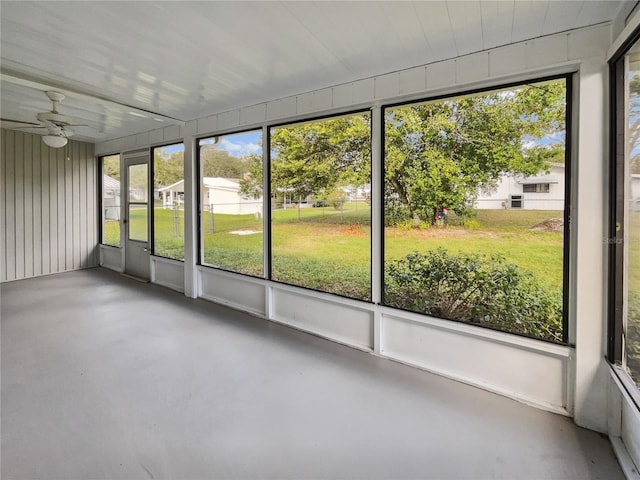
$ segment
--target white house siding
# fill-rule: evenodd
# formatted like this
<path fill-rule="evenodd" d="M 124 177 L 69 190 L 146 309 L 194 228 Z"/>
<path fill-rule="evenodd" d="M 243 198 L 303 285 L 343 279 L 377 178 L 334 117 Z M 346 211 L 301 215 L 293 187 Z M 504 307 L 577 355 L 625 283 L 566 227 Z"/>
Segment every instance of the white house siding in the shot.
<path fill-rule="evenodd" d="M 564 202 L 565 174 L 563 165 L 554 165 L 548 174 L 544 173 L 538 176 L 532 177 L 504 176 L 498 183 L 496 189 L 489 192 L 481 192 L 475 202 L 475 209 L 491 209 L 512 208 L 511 199 L 513 195 L 522 196 L 521 210 L 564 210 Z M 537 193 L 523 191 L 525 184 L 549 184 L 549 192 Z"/>
<path fill-rule="evenodd" d="M 257 214 L 262 215 L 262 198 L 254 199 L 251 198 L 247 199 L 240 192 L 240 186 L 237 180 L 218 177 L 203 177 L 202 199 L 202 203 L 204 211 L 216 213 L 237 215 L 244 214 Z M 170 205 L 177 202 L 182 203 L 179 199 L 184 193 L 184 180 L 180 180 L 172 185 L 158 189 L 163 196 L 163 205 Z"/>
<path fill-rule="evenodd" d="M 120 181 L 103 173 L 102 206 L 104 210 L 104 220 L 120 220 Z"/>
<path fill-rule="evenodd" d="M 46 146 L 39 135 L 2 129 L 0 145 L 0 191 L 4 192 L 3 200 L 0 204 L 0 221 L 4 227 L 0 232 L 0 249 L 3 253 L 0 263 L 0 282 L 8 281 L 97 266 L 97 168 L 92 144 L 70 141 L 67 147 L 55 149 Z"/>

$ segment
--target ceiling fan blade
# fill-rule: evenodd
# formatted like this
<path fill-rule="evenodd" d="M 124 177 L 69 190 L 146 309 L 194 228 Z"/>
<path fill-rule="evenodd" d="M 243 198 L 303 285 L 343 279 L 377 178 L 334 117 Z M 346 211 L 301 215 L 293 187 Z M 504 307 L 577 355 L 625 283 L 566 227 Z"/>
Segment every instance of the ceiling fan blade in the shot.
<path fill-rule="evenodd" d="M 87 127 L 90 125 L 84 124 L 68 124 L 70 125 L 65 125 L 65 127 Z"/>
<path fill-rule="evenodd" d="M 47 127 L 42 126 L 38 126 L 32 125 L 34 126 L 27 126 L 15 127 L 15 129 L 46 129 Z"/>
<path fill-rule="evenodd" d="M 0 121 L 7 122 L 15 123 L 19 123 L 23 124 L 32 125 L 40 127 L 42 125 L 39 123 L 30 122 L 18 120 L 5 118 L 0 118 Z"/>

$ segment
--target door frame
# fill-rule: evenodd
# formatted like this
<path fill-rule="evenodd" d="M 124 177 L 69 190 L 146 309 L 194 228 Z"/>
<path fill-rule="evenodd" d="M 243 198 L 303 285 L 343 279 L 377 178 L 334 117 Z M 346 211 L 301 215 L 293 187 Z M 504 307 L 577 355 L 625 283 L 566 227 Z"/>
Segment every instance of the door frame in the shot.
<path fill-rule="evenodd" d="M 153 196 L 150 188 L 151 182 L 151 175 L 150 148 L 133 152 L 123 153 L 122 158 L 122 168 L 124 183 L 124 187 L 121 191 L 122 219 L 123 227 L 121 231 L 121 244 L 124 250 L 123 259 L 124 273 L 148 281 L 150 277 L 151 229 L 151 215 L 153 207 Z M 146 165 L 147 169 L 147 187 L 146 191 L 147 223 L 146 241 L 130 239 L 130 220 L 129 216 L 130 204 L 141 205 L 146 202 L 130 202 L 129 166 Z"/>

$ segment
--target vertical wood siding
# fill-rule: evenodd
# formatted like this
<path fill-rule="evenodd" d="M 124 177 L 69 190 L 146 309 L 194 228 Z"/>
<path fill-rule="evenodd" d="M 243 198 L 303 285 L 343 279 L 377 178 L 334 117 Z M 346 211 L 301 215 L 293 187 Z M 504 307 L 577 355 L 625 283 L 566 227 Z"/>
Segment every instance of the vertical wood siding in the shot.
<path fill-rule="evenodd" d="M 97 190 L 97 167 L 92 144 L 72 141 L 65 147 L 58 149 L 48 148 L 38 135 L 2 129 L 1 133 L 0 166 L 0 220 L 2 227 L 0 231 L 0 282 L 8 281 L 96 266 L 98 245 L 96 204 Z"/>

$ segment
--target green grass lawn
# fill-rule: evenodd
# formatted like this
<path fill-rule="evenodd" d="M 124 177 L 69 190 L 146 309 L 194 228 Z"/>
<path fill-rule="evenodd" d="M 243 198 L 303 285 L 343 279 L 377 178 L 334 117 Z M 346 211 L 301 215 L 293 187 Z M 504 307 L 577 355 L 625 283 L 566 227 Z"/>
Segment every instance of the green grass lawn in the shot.
<path fill-rule="evenodd" d="M 367 204 L 346 204 L 341 211 L 332 207 L 277 210 L 272 211 L 272 261 L 273 279 L 280 281 L 361 299 L 370 299 L 370 210 Z M 385 227 L 385 262 L 390 262 L 414 251 L 423 252 L 442 247 L 453 253 L 501 254 L 508 261 L 532 273 L 552 291 L 561 292 L 563 268 L 563 234 L 530 230 L 532 226 L 544 220 L 561 216 L 561 212 L 516 210 L 477 210 L 473 230 L 458 226 L 434 227 L 418 229 Z M 217 267 L 257 276 L 263 276 L 262 231 L 262 219 L 249 215 L 210 214 L 206 211 L 202 217 L 204 253 L 204 262 Z M 175 237 L 173 211 L 156 208 L 154 212 L 155 230 L 155 254 L 180 259 L 184 258 L 183 211 L 178 211 L 179 236 Z M 117 222 L 107 222 L 104 229 L 105 239 L 119 238 Z M 244 235 L 233 233 L 239 231 L 256 232 Z M 133 225 L 144 225 L 133 220 Z"/>

